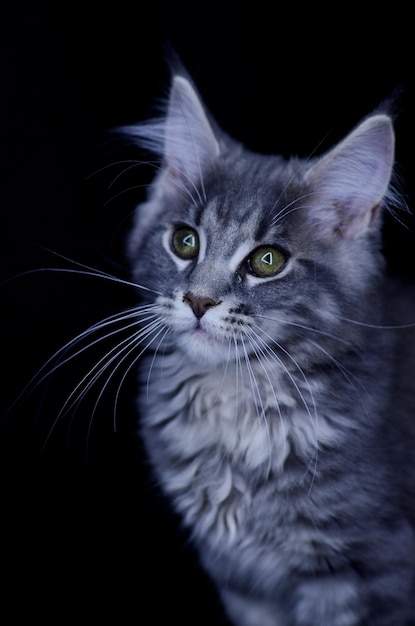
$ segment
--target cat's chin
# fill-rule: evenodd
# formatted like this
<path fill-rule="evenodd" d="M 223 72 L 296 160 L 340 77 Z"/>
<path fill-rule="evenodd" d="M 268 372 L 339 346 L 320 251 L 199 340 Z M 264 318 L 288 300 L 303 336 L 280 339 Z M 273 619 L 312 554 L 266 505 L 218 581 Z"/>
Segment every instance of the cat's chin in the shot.
<path fill-rule="evenodd" d="M 186 356 L 197 364 L 208 365 L 216 365 L 225 362 L 229 359 L 229 347 L 225 343 L 221 342 L 202 330 L 198 329 L 190 333 L 184 333 L 178 337 L 179 346 Z"/>

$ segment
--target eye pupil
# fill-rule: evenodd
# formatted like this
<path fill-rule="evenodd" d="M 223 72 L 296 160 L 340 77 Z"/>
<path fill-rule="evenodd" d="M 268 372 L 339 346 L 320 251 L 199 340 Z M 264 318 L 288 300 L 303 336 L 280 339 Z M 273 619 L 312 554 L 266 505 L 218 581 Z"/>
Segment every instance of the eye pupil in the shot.
<path fill-rule="evenodd" d="M 267 265 L 272 266 L 273 264 L 273 255 L 272 251 L 267 251 L 261 258 L 261 262 L 262 262 Z"/>
<path fill-rule="evenodd" d="M 199 253 L 199 238 L 197 232 L 191 227 L 182 226 L 176 229 L 173 234 L 171 243 L 173 252 L 182 259 L 188 260 L 195 258 Z"/>
<path fill-rule="evenodd" d="M 269 246 L 262 246 L 253 251 L 247 261 L 247 267 L 251 274 L 262 278 L 273 277 L 281 270 L 286 260 L 285 254 L 279 249 Z"/>
<path fill-rule="evenodd" d="M 189 247 L 194 248 L 196 244 L 196 240 L 194 235 L 192 234 L 188 234 L 183 238 L 182 242 L 184 246 L 188 246 Z"/>

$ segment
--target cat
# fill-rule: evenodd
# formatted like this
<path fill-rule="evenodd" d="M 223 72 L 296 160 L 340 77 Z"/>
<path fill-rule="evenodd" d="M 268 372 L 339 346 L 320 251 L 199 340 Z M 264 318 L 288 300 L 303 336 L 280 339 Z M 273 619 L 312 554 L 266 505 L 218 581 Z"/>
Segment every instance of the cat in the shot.
<path fill-rule="evenodd" d="M 413 286 L 403 292 L 388 276 L 382 246 L 383 214 L 401 201 L 394 182 L 394 120 L 386 105 L 371 113 L 326 153 L 306 159 L 256 154 L 225 133 L 211 116 L 187 71 L 175 67 L 164 113 L 160 117 L 121 129 L 134 144 L 157 155 L 159 164 L 144 201 L 137 206 L 127 248 L 133 279 L 141 288 L 137 316 L 141 319 L 138 406 L 139 430 L 155 479 L 190 533 L 201 562 L 214 583 L 230 621 L 237 626 L 401 626 L 415 624 L 415 394 L 412 382 L 415 346 L 413 322 Z"/>

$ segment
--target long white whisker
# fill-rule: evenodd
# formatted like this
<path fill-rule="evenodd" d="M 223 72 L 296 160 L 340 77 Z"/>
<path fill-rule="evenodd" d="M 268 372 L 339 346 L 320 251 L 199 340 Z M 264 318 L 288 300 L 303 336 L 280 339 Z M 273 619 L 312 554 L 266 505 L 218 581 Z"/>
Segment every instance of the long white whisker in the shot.
<path fill-rule="evenodd" d="M 254 404 L 256 405 L 255 398 L 257 398 L 260 410 L 256 409 L 258 418 L 262 420 L 266 429 L 269 453 L 268 456 L 268 468 L 267 473 L 269 474 L 271 467 L 271 440 L 268 422 L 267 421 L 266 413 L 257 380 L 251 364 L 249 355 L 243 337 L 241 337 L 241 341 L 244 353 L 244 357 L 253 395 Z M 248 339 L 249 340 L 248 334 L 246 335 Z"/>
<path fill-rule="evenodd" d="M 102 375 L 103 373 L 111 364 L 117 358 L 131 346 L 132 342 L 136 345 L 139 340 L 148 336 L 162 323 L 156 320 L 147 325 L 145 328 L 134 333 L 120 342 L 95 363 L 95 364 L 82 378 L 69 395 L 60 410 L 51 427 L 42 447 L 42 451 L 47 444 L 57 424 L 64 414 L 68 412 L 75 407 L 80 400 L 85 396 L 88 391 Z"/>
<path fill-rule="evenodd" d="M 88 265 L 75 260 L 47 247 L 40 244 L 36 244 L 39 248 L 71 264 L 93 272 L 97 274 L 106 276 L 110 276 L 108 273 Z M 55 268 L 58 269 L 60 268 Z"/>
<path fill-rule="evenodd" d="M 227 372 L 229 367 L 230 357 L 230 353 L 231 343 L 229 343 L 228 348 L 228 353 L 226 359 L 222 378 L 220 383 L 218 387 L 214 398 L 212 401 L 211 406 L 207 408 L 204 414 L 205 418 L 208 414 L 214 407 L 217 401 L 220 397 L 223 389 L 226 377 Z"/>
<path fill-rule="evenodd" d="M 115 176 L 107 188 L 108 190 L 112 188 L 116 183 L 118 179 L 119 179 L 131 170 L 139 166 L 143 165 L 147 166 L 151 164 L 156 168 L 156 162 L 152 163 L 138 160 L 136 161 L 132 160 L 131 161 L 127 161 L 122 162 L 118 162 L 118 164 L 127 163 L 132 163 Z M 99 171 L 105 170 L 105 167 L 100 169 Z"/>
<path fill-rule="evenodd" d="M 123 173 L 136 166 L 143 165 L 147 166 L 152 164 L 151 161 L 143 161 L 135 159 L 122 159 L 124 160 L 114 161 L 108 164 L 97 169 L 93 172 L 85 176 L 83 180 L 88 180 L 93 177 L 96 176 L 102 172 L 120 165 L 128 164 L 132 164 L 120 173 L 117 177 L 122 176 Z"/>
<path fill-rule="evenodd" d="M 411 328 L 415 328 L 415 322 L 406 324 L 395 325 L 391 324 L 384 325 L 380 325 L 368 323 L 353 319 L 344 317 L 339 315 L 339 320 L 347 322 L 356 325 L 362 326 L 368 328 L 383 330 L 398 330 Z"/>
<path fill-rule="evenodd" d="M 133 191 L 135 191 L 139 189 L 148 188 L 148 183 L 144 183 L 146 184 L 139 184 L 133 185 L 129 187 L 125 187 L 119 192 L 112 195 L 109 199 L 104 202 L 102 206 L 106 207 L 112 202 L 121 196 L 123 196 L 127 193 Z"/>
<path fill-rule="evenodd" d="M 121 350 L 118 350 L 120 343 L 117 347 L 117 353 L 105 365 L 97 374 L 94 381 L 91 381 L 92 385 L 117 358 L 117 362 L 102 387 L 95 402 L 91 415 L 88 434 L 99 403 L 105 391 L 116 372 L 119 368 L 130 355 L 131 353 L 136 351 L 138 343 L 138 339 L 141 339 L 140 333 L 131 335 L 128 342 Z M 146 336 L 153 334 L 159 326 L 159 329 L 152 337 L 149 343 L 144 346 L 134 358 L 128 367 L 124 372 L 117 390 L 116 401 L 117 401 L 120 389 L 126 377 L 131 369 L 143 354 L 159 335 L 163 331 L 162 322 L 152 324 L 150 329 L 146 329 Z M 114 431 L 116 430 L 115 415 L 114 416 Z M 125 352 L 122 357 L 120 355 Z M 88 383 L 88 387 L 92 386 Z M 164 332 L 164 337 L 167 331 Z"/>
<path fill-rule="evenodd" d="M 116 430 L 116 410 L 121 389 L 123 385 L 125 380 L 132 368 L 137 362 L 142 355 L 150 346 L 160 333 L 161 331 L 155 335 L 150 343 L 143 348 L 138 355 L 134 357 L 133 361 L 131 363 L 125 371 L 121 379 L 116 392 L 114 402 L 114 414 L 113 412 L 114 433 Z M 170 332 L 170 328 L 166 327 L 164 333 L 161 337 L 154 352 L 150 367 L 149 369 L 147 381 L 149 380 L 154 362 L 157 355 L 160 347 L 168 333 Z"/>
<path fill-rule="evenodd" d="M 264 348 L 279 364 L 283 368 L 297 392 L 306 411 L 313 429 L 316 445 L 314 448 L 314 469 L 317 465 L 318 451 L 318 414 L 314 396 L 309 381 L 302 368 L 293 356 L 278 342 L 274 338 L 267 334 L 264 330 L 257 326 L 258 330 L 273 343 L 288 357 L 300 374 L 307 387 L 312 405 L 313 411 L 312 413 L 302 391 L 294 377 L 289 370 L 278 356 L 275 351 L 271 349 L 267 342 L 265 342 L 251 327 L 251 332 L 254 333 L 258 341 L 262 342 Z M 311 490 L 314 478 L 313 479 L 309 489 Z M 315 471 L 313 471 L 313 478 L 315 474 Z"/>
<path fill-rule="evenodd" d="M 364 401 L 360 392 L 358 386 L 368 395 L 368 391 L 367 390 L 361 381 L 346 368 L 326 350 L 316 342 L 307 337 L 303 337 L 305 340 L 319 350 L 331 360 L 343 375 L 345 378 L 355 390 L 357 395 L 361 401 L 362 406 L 368 418 L 370 417 L 367 412 Z"/>
<path fill-rule="evenodd" d="M 145 291 L 162 296 L 163 294 L 158 291 L 137 283 L 118 278 L 102 272 L 98 270 L 94 271 L 73 270 L 68 268 L 58 268 L 48 267 L 46 268 L 38 268 L 22 272 L 16 276 L 11 277 L 5 280 L 2 284 L 3 285 L 18 278 L 36 273 L 40 273 L 44 272 L 74 274 L 78 275 L 91 276 L 95 278 L 99 278 L 111 281 L 112 282 L 132 287 L 136 289 Z"/>
<path fill-rule="evenodd" d="M 239 350 L 235 332 L 233 332 L 232 338 L 234 346 L 235 352 L 235 370 L 236 398 L 239 398 L 240 392 L 240 380 L 242 383 L 242 369 L 241 358 Z M 234 420 L 235 428 L 237 424 L 238 411 L 237 410 L 239 404 L 235 403 Z M 246 402 L 246 399 L 244 395 L 244 402 Z M 242 392 L 244 389 L 242 385 Z"/>
<path fill-rule="evenodd" d="M 275 402 L 280 421 L 281 427 L 283 432 L 284 440 L 286 435 L 285 426 L 282 416 L 280 405 L 278 398 L 275 392 L 274 385 L 269 374 L 268 368 L 264 366 L 263 359 L 275 372 L 275 365 L 274 361 L 278 362 L 275 353 L 270 349 L 266 342 L 263 342 L 253 331 L 250 327 L 251 336 L 246 328 L 244 329 L 245 333 L 250 341 L 252 347 L 257 357 L 257 359 L 269 383 Z M 272 354 L 272 360 L 270 357 Z"/>
<path fill-rule="evenodd" d="M 282 427 L 284 437 L 284 442 L 286 441 L 285 430 L 279 403 L 275 393 L 274 387 L 266 367 L 263 362 L 263 359 L 268 360 L 263 350 L 254 337 L 247 332 L 247 329 L 244 329 L 246 337 L 247 337 L 259 364 L 264 372 L 268 381 L 273 394 Z M 267 475 L 269 475 L 272 467 L 272 446 L 268 423 L 265 412 L 263 409 L 264 421 L 266 426 L 269 452 L 268 459 L 268 466 Z"/>
<path fill-rule="evenodd" d="M 309 408 L 306 400 L 294 377 L 274 350 L 251 328 L 251 331 L 255 336 L 259 342 L 261 342 L 264 348 L 277 363 L 284 369 L 300 398 L 310 418 L 312 424 L 314 425 L 313 419 L 317 417 L 317 411 L 313 394 L 308 380 L 303 370 L 299 364 L 289 352 L 278 342 L 274 338 L 267 334 L 264 330 L 257 326 L 258 330 L 280 349 L 290 360 L 301 375 L 302 378 L 306 384 L 309 392 L 313 407 L 314 418 Z"/>
<path fill-rule="evenodd" d="M 139 324 L 138 320 L 132 324 L 125 326 L 103 335 L 92 341 L 75 352 L 70 354 L 67 358 L 60 360 L 66 353 L 94 333 L 102 330 L 108 326 L 128 320 L 150 312 L 153 308 L 157 309 L 157 305 L 145 305 L 142 307 L 135 307 L 110 316 L 98 322 L 76 336 L 59 349 L 50 357 L 47 360 L 25 386 L 19 395 L 8 409 L 8 413 L 11 413 L 16 406 L 26 394 L 37 388 L 41 383 L 66 364 L 98 343 L 130 327 Z M 140 323 L 155 316 L 152 313 L 150 317 L 140 321 Z M 54 366 L 49 368 L 55 362 Z"/>
<path fill-rule="evenodd" d="M 256 317 L 267 320 L 273 321 L 295 327 L 328 337 L 334 339 L 338 342 L 348 345 L 347 341 L 341 337 L 313 327 L 288 320 L 272 316 L 257 314 Z"/>
<path fill-rule="evenodd" d="M 311 192 L 295 199 L 289 204 L 280 211 L 273 219 L 273 225 L 279 220 L 277 218 L 283 214 L 284 214 L 286 208 L 287 208 L 296 202 L 317 192 Z M 294 179 L 294 172 L 291 177 L 288 179 L 275 203 L 272 209 L 277 205 L 284 193 Z M 305 160 L 305 162 L 309 161 L 313 156 L 325 138 L 325 136 L 316 146 L 312 152 L 308 156 Z M 286 216 L 289 213 L 285 213 Z"/>
<path fill-rule="evenodd" d="M 156 328 L 160 325 L 160 321 L 156 319 L 144 328 L 137 331 L 132 335 L 121 341 L 95 363 L 95 364 L 81 380 L 72 391 L 65 402 L 60 412 L 60 415 L 69 410 L 78 397 L 77 393 L 80 388 L 82 388 L 82 395 L 90 388 L 101 374 L 112 362 L 120 353 L 120 348 L 123 344 L 127 344 L 127 348 L 133 340 L 136 342 L 143 337 L 147 337 Z M 115 353 L 115 356 L 110 359 L 108 357 Z M 101 368 L 102 363 L 106 364 Z M 125 349 L 125 345 L 122 349 L 123 351 Z M 75 401 L 72 400 L 75 396 Z"/>
<path fill-rule="evenodd" d="M 299 197 L 295 199 L 280 209 L 276 215 L 273 218 L 271 223 L 274 225 L 280 221 L 280 219 L 284 218 L 291 213 L 301 209 L 307 208 L 307 205 L 302 205 L 296 206 L 287 211 L 287 209 L 296 203 L 310 196 L 314 195 L 315 192 L 310 192 Z M 278 203 L 278 199 L 274 204 L 274 207 Z"/>

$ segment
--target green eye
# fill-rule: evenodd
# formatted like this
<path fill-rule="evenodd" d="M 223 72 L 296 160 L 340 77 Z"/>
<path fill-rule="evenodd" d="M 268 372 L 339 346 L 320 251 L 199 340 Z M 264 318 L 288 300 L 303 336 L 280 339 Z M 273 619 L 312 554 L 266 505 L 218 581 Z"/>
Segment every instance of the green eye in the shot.
<path fill-rule="evenodd" d="M 183 226 L 184 227 L 179 227 L 174 231 L 172 239 L 172 248 L 177 256 L 185 260 L 192 259 L 198 256 L 200 247 L 198 234 L 195 230 L 189 227 Z"/>
<path fill-rule="evenodd" d="M 281 270 L 286 261 L 286 257 L 284 253 L 278 249 L 270 246 L 261 246 L 252 253 L 248 259 L 247 264 L 250 272 L 255 275 L 262 278 L 273 277 Z"/>

